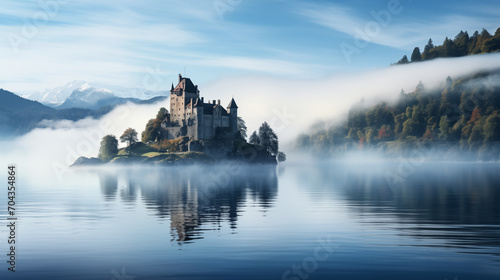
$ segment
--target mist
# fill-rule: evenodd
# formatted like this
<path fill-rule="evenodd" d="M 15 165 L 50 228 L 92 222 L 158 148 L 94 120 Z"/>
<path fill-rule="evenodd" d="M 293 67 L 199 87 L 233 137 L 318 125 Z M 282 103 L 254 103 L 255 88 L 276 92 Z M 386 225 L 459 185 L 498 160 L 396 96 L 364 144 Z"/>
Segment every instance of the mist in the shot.
<path fill-rule="evenodd" d="M 449 76 L 454 79 L 481 71 L 497 69 L 500 64 L 500 54 L 490 54 L 447 59 L 437 59 L 433 61 L 394 66 L 356 74 L 344 74 L 313 80 L 294 80 L 265 76 L 237 76 L 216 80 L 208 84 L 200 86 L 201 94 L 206 100 L 219 99 L 226 105 L 233 96 L 239 107 L 238 114 L 247 122 L 248 134 L 257 129 L 262 122 L 267 121 L 277 133 L 282 144 L 292 140 L 301 132 L 306 132 L 311 125 L 319 120 L 342 121 L 351 106 L 363 98 L 368 102 L 375 102 L 379 100 L 391 101 L 398 97 L 400 90 L 412 91 L 421 80 L 427 89 L 438 86 Z M 60 179 L 68 172 L 68 168 L 79 156 L 92 157 L 97 156 L 102 137 L 110 133 L 119 137 L 127 127 L 134 128 L 139 134 L 143 131 L 148 120 L 155 117 L 159 107 L 169 108 L 168 100 L 149 105 L 126 104 L 119 106 L 99 119 L 89 118 L 77 121 L 43 121 L 40 128 L 35 129 L 27 134 L 11 140 L 0 142 L 0 152 L 4 164 L 18 164 L 20 170 L 29 170 L 31 175 L 56 177 Z M 197 77 L 191 77 L 195 82 Z"/>
<path fill-rule="evenodd" d="M 0 153 L 4 164 L 16 164 L 21 172 L 30 170 L 30 177 L 62 180 L 69 171 L 69 167 L 79 156 L 90 157 L 97 157 L 102 137 L 108 134 L 114 135 L 119 139 L 125 129 L 130 127 L 135 129 L 139 135 L 143 131 L 148 120 L 156 117 L 158 109 L 162 107 L 168 108 L 168 101 L 164 100 L 153 104 L 141 105 L 129 103 L 119 106 L 99 119 L 88 118 L 76 121 L 63 120 L 53 121 L 41 121 L 40 127 L 14 139 L 0 142 Z M 119 143 L 122 148 L 126 143 Z"/>
<path fill-rule="evenodd" d="M 363 99 L 368 103 L 382 100 L 390 102 L 395 101 L 402 89 L 406 92 L 414 91 L 420 80 L 428 90 L 444 83 L 449 75 L 453 80 L 482 71 L 498 69 L 500 65 L 500 54 L 486 54 L 455 58 L 436 59 L 430 61 L 400 65 L 359 73 L 340 74 L 322 78 L 307 80 L 294 80 L 265 76 L 241 76 L 224 78 L 213 82 L 200 88 L 205 99 L 220 99 L 228 103 L 233 96 L 239 107 L 238 113 L 246 122 L 249 134 L 258 128 L 262 122 L 266 121 L 277 131 L 281 141 L 286 142 L 292 140 L 299 134 L 308 130 L 315 122 L 328 120 L 333 122 L 344 120 L 347 113 L 351 106 Z"/>

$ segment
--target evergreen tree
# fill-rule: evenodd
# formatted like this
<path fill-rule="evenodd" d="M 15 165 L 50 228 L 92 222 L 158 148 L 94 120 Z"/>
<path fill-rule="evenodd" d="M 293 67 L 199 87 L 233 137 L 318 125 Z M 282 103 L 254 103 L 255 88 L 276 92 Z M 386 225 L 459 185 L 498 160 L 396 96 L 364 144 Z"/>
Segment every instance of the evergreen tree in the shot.
<path fill-rule="evenodd" d="M 456 44 L 459 56 L 464 56 L 468 54 L 469 50 L 468 51 L 469 40 L 469 36 L 467 32 L 465 32 L 461 31 L 455 38 L 454 43 Z"/>
<path fill-rule="evenodd" d="M 101 142 L 99 151 L 98 158 L 104 161 L 107 161 L 114 158 L 117 155 L 118 151 L 118 141 L 114 135 L 107 135 L 103 137 Z"/>
<path fill-rule="evenodd" d="M 429 54 L 429 53 L 434 47 L 433 43 L 431 38 L 430 38 L 427 44 L 424 48 L 424 52 L 422 54 L 422 58 L 423 60 L 427 60 L 430 59 Z"/>
<path fill-rule="evenodd" d="M 260 126 L 258 134 L 260 141 L 260 145 L 267 151 L 272 155 L 277 155 L 278 153 L 278 138 L 277 136 L 267 122 L 265 122 Z"/>
<path fill-rule="evenodd" d="M 249 139 L 249 142 L 250 144 L 259 145 L 261 144 L 259 136 L 258 136 L 256 131 L 254 131 L 251 135 Z"/>
<path fill-rule="evenodd" d="M 412 53 L 411 58 L 411 62 L 417 62 L 422 60 L 421 53 L 419 47 L 415 47 Z"/>
<path fill-rule="evenodd" d="M 406 55 L 404 55 L 402 59 L 397 62 L 397 64 L 405 64 L 409 63 L 409 61 Z"/>
<path fill-rule="evenodd" d="M 452 57 L 453 55 L 453 41 L 452 41 L 446 37 L 444 41 L 442 46 L 443 48 L 443 56 L 446 57 Z"/>
<path fill-rule="evenodd" d="M 242 138 L 245 139 L 247 138 L 247 127 L 245 121 L 240 117 L 238 117 L 237 120 L 237 130 L 239 131 Z"/>

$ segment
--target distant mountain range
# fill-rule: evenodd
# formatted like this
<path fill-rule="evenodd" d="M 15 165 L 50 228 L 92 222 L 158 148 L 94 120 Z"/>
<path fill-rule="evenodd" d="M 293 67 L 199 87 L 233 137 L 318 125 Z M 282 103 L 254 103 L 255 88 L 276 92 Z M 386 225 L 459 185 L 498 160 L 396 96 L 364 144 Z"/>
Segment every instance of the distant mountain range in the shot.
<path fill-rule="evenodd" d="M 36 101 L 29 100 L 6 90 L 0 89 L 0 138 L 8 138 L 24 134 L 39 126 L 40 121 L 45 120 L 58 120 L 65 119 L 74 121 L 88 117 L 92 117 L 97 118 L 109 112 L 118 105 L 128 102 L 139 104 L 151 104 L 166 98 L 166 96 L 157 96 L 146 100 L 142 100 L 137 98 L 128 98 L 118 97 L 114 95 L 109 91 L 88 87 L 83 89 L 81 86 L 74 90 L 71 94 L 63 100 L 64 94 L 68 93 L 60 88 L 57 94 L 50 95 L 48 91 L 44 96 L 40 95 L 37 97 L 54 97 L 46 100 L 62 102 L 60 106 L 53 108 Z"/>
<path fill-rule="evenodd" d="M 31 100 L 37 101 L 47 106 L 60 109 L 73 108 L 77 108 L 96 109 L 107 106 L 111 106 L 124 103 L 128 101 L 132 101 L 147 100 L 159 96 L 168 96 L 170 91 L 153 91 L 142 88 L 127 88 L 107 85 L 96 83 L 91 83 L 84 81 L 73 81 L 63 86 L 23 95 L 21 97 Z"/>

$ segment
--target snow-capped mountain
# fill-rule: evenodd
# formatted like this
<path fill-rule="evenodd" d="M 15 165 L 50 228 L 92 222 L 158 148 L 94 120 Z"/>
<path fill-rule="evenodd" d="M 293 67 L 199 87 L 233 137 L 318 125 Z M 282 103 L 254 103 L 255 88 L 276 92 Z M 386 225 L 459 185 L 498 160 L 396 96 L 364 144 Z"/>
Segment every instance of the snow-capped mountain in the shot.
<path fill-rule="evenodd" d="M 144 100 L 159 96 L 169 96 L 169 90 L 161 91 L 153 91 L 142 88 L 128 88 L 106 85 L 98 83 L 89 83 L 85 81 L 74 81 L 63 86 L 50 89 L 46 89 L 42 91 L 24 95 L 21 97 L 32 100 L 37 101 L 48 106 L 55 107 L 60 106 L 68 100 L 72 104 L 81 106 L 88 102 L 91 104 L 97 104 L 98 100 L 96 99 L 107 99 L 115 97 L 120 98 L 132 98 Z M 85 108 L 94 106 L 82 106 Z"/>
<path fill-rule="evenodd" d="M 69 83 L 64 86 L 58 87 L 51 89 L 46 89 L 42 91 L 29 94 L 22 95 L 22 97 L 28 99 L 36 101 L 48 106 L 55 107 L 60 105 L 70 96 L 73 91 L 77 89 L 84 90 L 89 87 L 88 83 L 84 81 L 74 81 Z"/>
<path fill-rule="evenodd" d="M 83 88 L 75 89 L 67 99 L 60 105 L 56 107 L 62 109 L 73 108 L 79 108 L 94 109 L 105 106 L 117 104 L 122 98 L 117 97 L 108 90 L 104 89 L 96 89 L 91 87 L 84 89 Z"/>

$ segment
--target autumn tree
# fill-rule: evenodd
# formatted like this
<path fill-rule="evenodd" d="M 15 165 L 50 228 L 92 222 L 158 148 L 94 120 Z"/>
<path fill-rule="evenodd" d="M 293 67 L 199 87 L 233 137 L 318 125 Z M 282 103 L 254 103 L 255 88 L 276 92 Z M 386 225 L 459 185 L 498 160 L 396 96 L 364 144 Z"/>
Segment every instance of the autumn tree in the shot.
<path fill-rule="evenodd" d="M 142 137 L 141 138 L 142 142 L 147 143 L 155 141 L 159 141 L 162 140 L 161 129 L 161 123 L 164 121 L 168 114 L 168 110 L 166 108 L 162 107 L 161 107 L 158 112 L 155 119 L 150 119 L 146 125 L 145 130 L 141 133 Z"/>
<path fill-rule="evenodd" d="M 449 130 L 450 126 L 448 118 L 445 114 L 444 116 L 441 116 L 439 124 L 439 128 L 442 136 L 445 137 L 447 137 Z"/>
<path fill-rule="evenodd" d="M 157 140 L 161 140 L 160 134 L 161 122 L 157 119 L 150 119 L 146 125 L 146 127 L 143 133 L 142 134 L 142 142 L 147 143 L 152 142 Z"/>
<path fill-rule="evenodd" d="M 137 139 L 137 134 L 136 130 L 132 128 L 129 128 L 124 131 L 124 133 L 120 136 L 120 140 L 123 144 L 123 142 L 127 142 L 129 146 L 137 142 L 138 138 Z"/>
<path fill-rule="evenodd" d="M 161 107 L 158 112 L 156 118 L 158 120 L 162 121 L 166 118 L 168 114 L 168 110 L 166 108 L 162 107 Z"/>
<path fill-rule="evenodd" d="M 498 111 L 496 111 L 488 117 L 485 122 L 484 127 L 484 131 L 485 141 L 500 141 L 500 116 L 498 116 Z"/>

